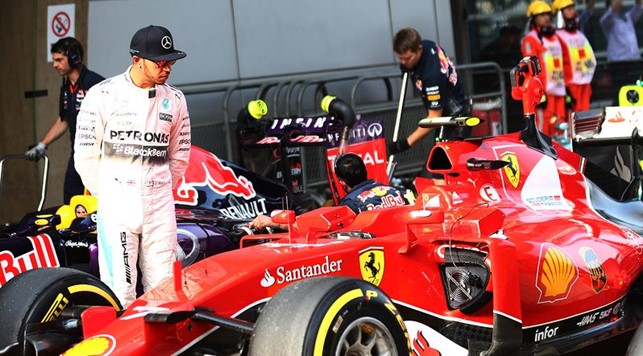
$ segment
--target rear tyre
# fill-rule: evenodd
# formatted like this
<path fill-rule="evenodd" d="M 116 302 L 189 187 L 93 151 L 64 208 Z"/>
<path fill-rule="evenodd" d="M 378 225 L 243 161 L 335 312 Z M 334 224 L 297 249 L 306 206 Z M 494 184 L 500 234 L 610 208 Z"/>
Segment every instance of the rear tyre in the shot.
<path fill-rule="evenodd" d="M 250 341 L 249 355 L 254 356 L 271 354 L 292 355 L 408 355 L 410 346 L 407 332 L 402 319 L 390 299 L 378 288 L 366 281 L 340 277 L 323 277 L 304 280 L 290 285 L 281 290 L 265 305 L 255 325 L 255 331 Z"/>
<path fill-rule="evenodd" d="M 28 353 L 25 343 L 25 333 L 28 324 L 48 322 L 57 319 L 65 308 L 76 305 L 101 306 L 111 306 L 120 311 L 122 306 L 113 292 L 102 282 L 96 277 L 87 273 L 68 268 L 39 268 L 22 273 L 11 279 L 0 289 L 0 344 L 0 350 L 10 345 L 18 344 L 18 349 L 23 355 Z"/>

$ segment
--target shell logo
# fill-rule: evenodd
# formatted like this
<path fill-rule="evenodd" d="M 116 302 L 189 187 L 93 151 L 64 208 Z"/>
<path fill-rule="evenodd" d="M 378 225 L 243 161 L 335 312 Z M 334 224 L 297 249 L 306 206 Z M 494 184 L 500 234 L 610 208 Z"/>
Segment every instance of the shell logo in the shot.
<path fill-rule="evenodd" d="M 97 335 L 90 338 L 84 340 L 68 350 L 61 355 L 65 356 L 76 356 L 97 355 L 108 355 L 114 350 L 115 346 L 115 339 L 110 335 L 102 334 L 104 335 Z"/>
<path fill-rule="evenodd" d="M 578 278 L 578 269 L 569 255 L 560 248 L 552 244 L 546 243 L 541 246 L 540 257 L 536 278 L 536 287 L 541 293 L 538 303 L 553 302 L 566 299 L 570 292 L 572 287 Z"/>

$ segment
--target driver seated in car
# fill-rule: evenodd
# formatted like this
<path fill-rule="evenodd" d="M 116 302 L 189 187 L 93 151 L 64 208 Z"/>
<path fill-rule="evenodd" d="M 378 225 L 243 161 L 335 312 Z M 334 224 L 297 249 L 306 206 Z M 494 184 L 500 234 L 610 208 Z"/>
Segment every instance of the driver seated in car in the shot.
<path fill-rule="evenodd" d="M 347 153 L 338 157 L 335 163 L 335 172 L 339 183 L 344 190 L 348 192 L 338 204 L 347 206 L 357 214 L 363 211 L 403 205 L 407 204 L 402 192 L 396 188 L 377 182 L 372 179 L 368 179 L 366 166 L 363 161 L 358 155 L 351 153 Z M 288 225 L 274 223 L 270 217 L 265 215 L 259 215 L 249 223 L 249 228 L 260 230 L 266 228 L 276 228 L 284 230 L 288 230 Z"/>

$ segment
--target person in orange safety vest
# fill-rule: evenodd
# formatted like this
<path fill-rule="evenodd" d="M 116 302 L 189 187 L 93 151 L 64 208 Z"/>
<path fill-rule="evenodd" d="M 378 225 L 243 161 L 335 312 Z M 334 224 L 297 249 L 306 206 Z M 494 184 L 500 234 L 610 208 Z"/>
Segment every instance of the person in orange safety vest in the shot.
<path fill-rule="evenodd" d="M 565 81 L 568 93 L 572 101 L 572 110 L 576 112 L 590 109 L 590 100 L 592 92 L 591 83 L 596 67 L 597 62 L 592 48 L 586 36 L 581 32 L 574 2 L 573 0 L 554 0 L 552 4 L 552 9 L 554 13 L 560 12 L 564 22 L 563 26 L 558 29 L 556 33 L 560 40 L 563 52 L 563 64 Z"/>
<path fill-rule="evenodd" d="M 563 67 L 563 52 L 561 44 L 551 20 L 551 7 L 545 1 L 535 0 L 528 6 L 527 13 L 529 20 L 529 32 L 522 38 L 521 49 L 523 56 L 535 56 L 539 59 L 542 71 L 539 76 L 544 88 L 545 93 L 542 104 L 543 108 L 539 108 L 537 115 L 538 128 L 545 134 L 551 136 L 558 132 L 555 128 L 556 123 L 567 122 L 565 103 L 565 87 Z"/>

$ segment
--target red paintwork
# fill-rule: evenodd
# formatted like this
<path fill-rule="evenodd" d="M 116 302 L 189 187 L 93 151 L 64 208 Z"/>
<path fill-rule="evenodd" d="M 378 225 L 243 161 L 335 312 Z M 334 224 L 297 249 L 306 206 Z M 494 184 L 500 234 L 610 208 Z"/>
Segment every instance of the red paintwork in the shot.
<path fill-rule="evenodd" d="M 176 292 L 174 280 L 169 280 L 140 298 L 119 318 L 95 333 L 114 337 L 114 354 L 140 355 L 165 354 L 179 349 L 211 328 L 200 322 L 183 322 L 172 325 L 144 323 L 141 313 L 158 308 L 173 310 L 190 310 L 196 306 L 208 308 L 223 316 L 234 316 L 254 304 L 263 302 L 289 282 L 279 283 L 286 271 L 306 271 L 314 265 L 325 266 L 323 275 L 343 275 L 369 279 L 359 255 L 373 250 L 383 252 L 379 286 L 396 302 L 439 317 L 472 322 L 492 327 L 494 310 L 522 322 L 523 329 L 536 327 L 590 311 L 617 301 L 624 296 L 643 269 L 643 238 L 600 217 L 589 206 L 580 157 L 555 145 L 559 158 L 555 160 L 525 146 L 516 133 L 483 140 L 437 143 L 428 161 L 440 154 L 447 158 L 453 167 L 439 171 L 446 175 L 447 186 L 428 186 L 419 195 L 415 206 L 389 208 L 365 212 L 355 217 L 345 206 L 324 208 L 296 217 L 299 228 L 306 226 L 311 230 L 293 231 L 282 240 L 216 255 L 186 268 L 179 277 L 182 288 Z M 493 302 L 472 315 L 448 309 L 437 264 L 443 260 L 441 252 L 446 244 L 485 251 L 492 275 L 488 290 L 493 291 Z M 513 175 L 510 169 L 470 171 L 463 167 L 469 158 L 496 160 L 504 158 L 514 160 Z M 376 238 L 341 240 L 326 238 L 329 233 L 317 230 L 364 231 L 374 233 Z M 583 254 L 589 249 L 595 253 L 606 278 L 603 283 L 592 276 Z M 557 263 L 561 271 L 558 280 L 546 271 Z M 424 209 L 433 212 L 429 217 L 412 216 L 412 212 Z M 268 280 L 275 278 L 274 284 L 264 287 Z"/>

